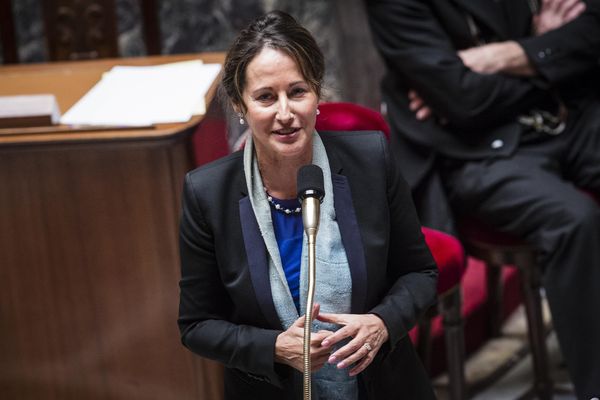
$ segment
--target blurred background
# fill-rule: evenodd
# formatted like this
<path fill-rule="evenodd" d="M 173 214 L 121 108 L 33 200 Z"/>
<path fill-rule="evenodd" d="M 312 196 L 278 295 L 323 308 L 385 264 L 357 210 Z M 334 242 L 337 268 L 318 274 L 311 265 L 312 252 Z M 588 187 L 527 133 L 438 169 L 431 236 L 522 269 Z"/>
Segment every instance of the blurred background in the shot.
<path fill-rule="evenodd" d="M 274 9 L 281 9 L 291 14 L 313 33 L 325 54 L 327 64 L 326 99 L 356 102 L 378 109 L 380 100 L 379 82 L 383 72 L 382 63 L 373 47 L 362 0 L 163 0 L 159 1 L 117 0 L 107 1 L 1 0 L 6 11 L 11 5 L 18 62 L 29 63 L 48 61 L 55 58 L 52 49 L 57 47 L 66 36 L 83 37 L 93 29 L 94 21 L 98 20 L 108 28 L 95 32 L 98 42 L 116 40 L 116 48 L 111 49 L 114 54 L 124 57 L 143 56 L 157 51 L 161 54 L 172 54 L 217 51 L 226 51 L 238 31 L 257 16 Z M 153 15 L 149 19 L 155 26 L 150 39 L 145 38 L 144 24 L 146 13 Z M 85 50 L 78 55 L 61 53 L 62 58 L 86 58 L 92 55 Z M 69 17 L 76 14 L 90 16 L 89 24 L 83 24 Z M 3 17 L 0 21 L 0 29 L 7 29 L 7 20 Z M 4 64 L 7 60 L 5 47 L 0 55 Z"/>

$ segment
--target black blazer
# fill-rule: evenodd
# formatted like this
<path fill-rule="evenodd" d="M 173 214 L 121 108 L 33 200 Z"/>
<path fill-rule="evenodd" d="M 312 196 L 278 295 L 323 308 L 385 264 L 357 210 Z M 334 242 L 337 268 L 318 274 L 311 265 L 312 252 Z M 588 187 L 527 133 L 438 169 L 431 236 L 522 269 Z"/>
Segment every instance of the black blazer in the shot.
<path fill-rule="evenodd" d="M 276 337 L 282 330 L 272 298 L 268 274 L 267 252 L 249 201 L 243 169 L 243 154 L 238 152 L 188 173 L 185 180 L 180 231 L 181 266 L 179 327 L 183 344 L 201 356 L 221 362 L 225 365 L 225 399 L 287 399 L 302 396 L 301 373 L 274 362 L 274 349 Z M 330 162 L 334 192 L 334 205 L 352 276 L 352 313 L 375 313 L 382 318 L 388 329 L 390 339 L 382 348 L 373 362 L 361 376 L 371 399 L 393 398 L 395 392 L 402 398 L 433 398 L 433 394 L 427 377 L 412 347 L 407 333 L 419 317 L 435 300 L 437 269 L 421 233 L 408 186 L 390 161 L 386 140 L 380 132 L 329 132 L 321 134 Z"/>
<path fill-rule="evenodd" d="M 440 154 L 460 160 L 468 160 L 511 155 L 518 145 L 521 131 L 516 118 L 534 108 L 554 108 L 557 96 L 574 108 L 574 100 L 597 95 L 599 90 L 600 26 L 600 0 L 587 0 L 587 9 L 580 17 L 560 28 L 536 37 L 531 35 L 532 8 L 538 2 L 531 0 L 365 0 L 375 42 L 386 63 L 388 72 L 382 86 L 384 99 L 387 104 L 390 123 L 394 135 L 393 144 L 404 174 L 412 188 L 416 187 L 432 167 L 435 155 Z M 458 50 L 472 47 L 479 44 L 513 39 L 521 44 L 539 74 L 536 79 L 527 79 L 501 74 L 478 74 L 465 67 L 457 54 Z M 449 124 L 442 125 L 432 118 L 421 123 L 408 108 L 407 89 L 415 89 L 433 109 L 435 114 L 445 118 Z"/>

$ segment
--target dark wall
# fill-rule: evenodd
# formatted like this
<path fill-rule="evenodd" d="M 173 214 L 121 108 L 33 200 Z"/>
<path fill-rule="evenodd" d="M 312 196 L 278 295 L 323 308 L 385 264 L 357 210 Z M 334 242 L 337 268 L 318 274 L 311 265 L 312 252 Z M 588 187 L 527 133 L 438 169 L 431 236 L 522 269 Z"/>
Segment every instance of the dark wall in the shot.
<path fill-rule="evenodd" d="M 313 33 L 325 53 L 327 66 L 325 99 L 357 102 L 375 108 L 379 108 L 380 96 L 379 83 L 383 70 L 382 65 L 372 45 L 369 29 L 365 16 L 362 0 L 163 0 L 157 2 L 162 35 L 161 50 L 165 54 L 211 51 L 225 51 L 238 31 L 256 16 L 273 9 L 281 9 L 293 15 Z M 20 62 L 42 62 L 48 59 L 44 35 L 44 27 L 42 19 L 42 0 L 12 0 Z M 122 56 L 139 56 L 147 54 L 142 35 L 139 0 L 116 0 L 119 37 L 119 51 Z"/>

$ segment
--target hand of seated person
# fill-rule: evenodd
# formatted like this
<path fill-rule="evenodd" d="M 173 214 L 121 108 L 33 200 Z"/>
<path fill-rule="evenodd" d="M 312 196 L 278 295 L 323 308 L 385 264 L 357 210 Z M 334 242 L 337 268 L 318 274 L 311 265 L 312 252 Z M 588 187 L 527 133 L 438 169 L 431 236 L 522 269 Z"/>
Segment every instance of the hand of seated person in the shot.
<path fill-rule="evenodd" d="M 458 51 L 458 54 L 465 66 L 478 73 L 485 74 L 503 73 L 520 76 L 531 76 L 535 75 L 535 71 L 531 65 L 525 52 L 521 46 L 515 41 L 507 41 L 503 42 L 495 42 Z"/>
<path fill-rule="evenodd" d="M 558 28 L 574 19 L 582 13 L 587 8 L 584 2 L 580 0 L 543 0 L 541 4 L 541 8 L 538 14 L 534 15 L 532 20 L 533 32 L 536 36 L 547 32 L 554 29 Z"/>
<path fill-rule="evenodd" d="M 408 91 L 409 103 L 409 109 L 414 112 L 417 120 L 423 121 L 433 116 L 435 116 L 432 109 L 428 106 L 420 95 L 416 91 L 412 89 Z M 437 119 L 437 122 L 443 125 L 447 124 L 447 120 L 441 117 Z"/>
<path fill-rule="evenodd" d="M 415 117 L 419 120 L 425 120 L 430 117 L 433 113 L 431 109 L 416 91 L 411 89 L 408 93 L 409 101 L 409 109 L 415 113 Z"/>

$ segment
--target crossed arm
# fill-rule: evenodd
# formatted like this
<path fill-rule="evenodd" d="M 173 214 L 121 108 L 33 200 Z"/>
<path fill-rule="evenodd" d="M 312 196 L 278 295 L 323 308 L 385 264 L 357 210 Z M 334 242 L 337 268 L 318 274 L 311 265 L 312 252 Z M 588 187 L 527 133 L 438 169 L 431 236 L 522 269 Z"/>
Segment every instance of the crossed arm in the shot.
<path fill-rule="evenodd" d="M 533 65 L 521 44 L 513 40 L 497 42 L 469 48 L 456 52 L 464 65 L 472 71 L 481 74 L 504 74 L 516 77 L 533 77 L 538 75 L 538 71 Z M 575 19 L 585 11 L 587 5 L 581 0 L 543 0 L 539 13 L 533 16 L 532 25 L 532 33 L 536 36 L 555 30 Z M 418 120 L 425 120 L 434 114 L 432 110 L 416 90 L 411 89 L 408 94 L 410 101 L 409 106 Z M 447 121 L 442 118 L 442 122 Z"/>

